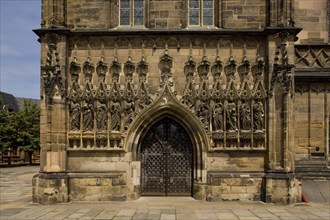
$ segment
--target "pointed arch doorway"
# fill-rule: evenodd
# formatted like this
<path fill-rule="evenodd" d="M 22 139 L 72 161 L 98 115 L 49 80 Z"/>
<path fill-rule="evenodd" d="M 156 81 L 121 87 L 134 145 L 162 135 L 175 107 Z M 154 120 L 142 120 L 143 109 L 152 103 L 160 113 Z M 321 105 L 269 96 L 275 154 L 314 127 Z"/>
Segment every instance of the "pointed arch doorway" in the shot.
<path fill-rule="evenodd" d="M 191 140 L 186 130 L 177 122 L 170 118 L 163 118 L 155 123 L 147 132 L 142 141 L 141 146 L 141 194 L 145 196 L 192 196 L 193 176 L 193 148 Z"/>

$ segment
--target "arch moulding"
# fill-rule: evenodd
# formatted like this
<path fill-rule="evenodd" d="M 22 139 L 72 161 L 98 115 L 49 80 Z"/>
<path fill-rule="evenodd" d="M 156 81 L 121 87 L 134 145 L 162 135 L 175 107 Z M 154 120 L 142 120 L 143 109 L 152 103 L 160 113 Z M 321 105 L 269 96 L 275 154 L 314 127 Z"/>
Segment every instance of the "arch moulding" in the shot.
<path fill-rule="evenodd" d="M 194 173 L 195 181 L 200 181 L 204 182 L 205 178 L 203 178 L 204 158 L 208 149 L 210 142 L 202 124 L 196 116 L 192 114 L 190 110 L 179 101 L 173 93 L 168 85 L 165 84 L 156 101 L 150 106 L 143 110 L 130 126 L 127 133 L 125 144 L 125 150 L 132 153 L 132 161 L 140 161 L 140 155 L 141 143 L 148 130 L 158 121 L 166 117 L 178 122 L 186 131 L 190 137 L 193 147 Z"/>

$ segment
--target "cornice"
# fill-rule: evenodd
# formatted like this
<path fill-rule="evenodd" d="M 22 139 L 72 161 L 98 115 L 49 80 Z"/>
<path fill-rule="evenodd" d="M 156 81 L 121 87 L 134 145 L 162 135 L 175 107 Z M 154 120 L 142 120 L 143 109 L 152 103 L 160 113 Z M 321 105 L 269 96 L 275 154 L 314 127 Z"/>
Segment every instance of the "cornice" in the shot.
<path fill-rule="evenodd" d="M 61 35 L 67 35 L 82 36 L 86 35 L 91 36 L 113 36 L 124 35 L 137 36 L 158 35 L 162 36 L 173 35 L 214 35 L 212 36 L 221 35 L 250 35 L 254 35 L 263 36 L 272 35 L 280 32 L 287 31 L 289 34 L 296 35 L 302 30 L 302 28 L 292 27 L 269 27 L 261 29 L 118 29 L 78 29 L 56 28 L 48 28 L 34 29 L 33 32 L 40 37 L 44 35 L 49 32 L 54 33 Z"/>

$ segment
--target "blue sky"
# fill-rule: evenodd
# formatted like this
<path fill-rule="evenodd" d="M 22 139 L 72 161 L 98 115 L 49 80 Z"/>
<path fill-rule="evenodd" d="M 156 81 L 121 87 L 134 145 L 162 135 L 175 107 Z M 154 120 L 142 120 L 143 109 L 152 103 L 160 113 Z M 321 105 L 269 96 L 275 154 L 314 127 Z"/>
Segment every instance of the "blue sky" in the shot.
<path fill-rule="evenodd" d="M 10 93 L 17 97 L 36 98 L 40 98 L 40 45 L 38 42 L 38 37 L 32 31 L 32 29 L 40 28 L 41 18 L 41 0 L 0 0 L 0 49 L 1 53 L 0 62 L 0 91 Z"/>

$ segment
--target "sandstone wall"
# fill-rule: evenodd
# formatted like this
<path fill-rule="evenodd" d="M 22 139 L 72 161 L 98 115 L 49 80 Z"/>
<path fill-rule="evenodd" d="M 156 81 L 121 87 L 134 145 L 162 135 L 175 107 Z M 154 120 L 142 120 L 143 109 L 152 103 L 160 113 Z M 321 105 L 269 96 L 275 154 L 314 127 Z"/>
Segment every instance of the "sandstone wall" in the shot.
<path fill-rule="evenodd" d="M 310 0 L 295 0 L 294 18 L 296 26 L 304 29 L 297 35 L 299 39 L 297 43 L 304 44 L 320 44 L 329 43 L 329 16 L 327 8 L 329 3 L 330 4 L 328 0 L 316 0 L 318 1 Z"/>

